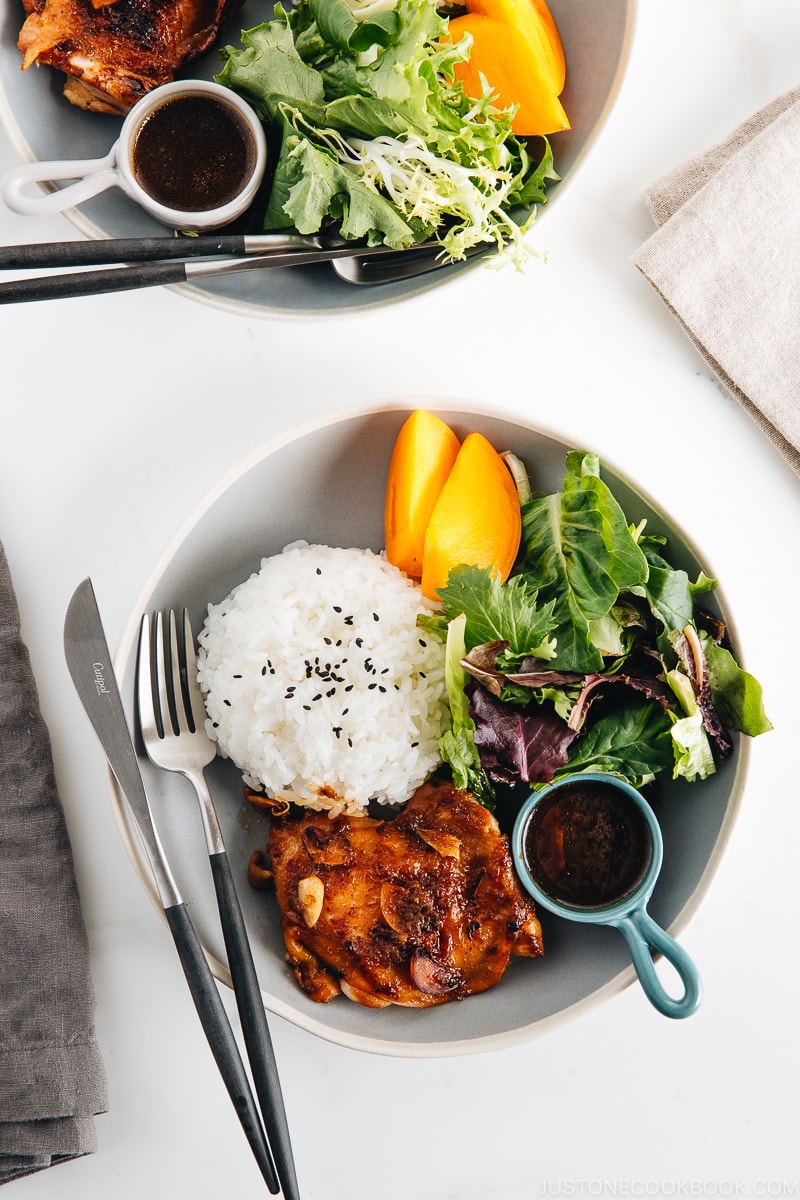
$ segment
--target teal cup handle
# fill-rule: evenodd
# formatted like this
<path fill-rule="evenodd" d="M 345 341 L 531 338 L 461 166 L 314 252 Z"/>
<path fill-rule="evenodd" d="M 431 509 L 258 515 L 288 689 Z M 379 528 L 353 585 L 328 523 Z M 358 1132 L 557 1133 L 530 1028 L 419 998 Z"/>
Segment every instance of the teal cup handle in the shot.
<path fill-rule="evenodd" d="M 650 1003 L 662 1014 L 672 1018 L 684 1018 L 693 1014 L 699 1006 L 702 996 L 702 987 L 698 970 L 688 953 L 659 925 L 651 918 L 643 906 L 614 923 L 625 939 L 640 983 Z M 657 974 L 650 950 L 658 952 L 674 967 L 683 986 L 683 996 L 674 999 L 667 991 Z"/>

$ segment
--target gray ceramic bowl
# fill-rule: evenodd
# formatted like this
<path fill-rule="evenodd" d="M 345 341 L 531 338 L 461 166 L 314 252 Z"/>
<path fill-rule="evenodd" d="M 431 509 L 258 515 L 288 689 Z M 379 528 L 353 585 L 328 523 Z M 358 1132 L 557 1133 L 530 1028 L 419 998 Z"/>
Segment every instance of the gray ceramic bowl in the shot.
<path fill-rule="evenodd" d="M 541 215 L 545 215 L 597 136 L 611 110 L 627 64 L 633 32 L 635 0 L 549 0 L 565 46 L 569 75 L 563 98 L 573 129 L 552 139 L 562 183 L 555 186 Z M 64 74 L 47 67 L 20 72 L 20 56 L 16 44 L 24 13 L 20 0 L 4 5 L 0 23 L 0 116 L 24 160 L 81 159 L 103 157 L 119 133 L 122 121 L 106 115 L 86 113 L 67 103 L 61 95 Z M 454 266 L 419 278 L 373 288 L 355 287 L 340 280 L 328 266 L 252 273 L 181 287 L 188 294 L 232 310 L 252 314 L 258 311 L 291 316 L 353 310 L 402 299 L 442 284 L 461 271 L 477 269 L 475 263 Z M 120 192 L 109 192 L 67 212 L 79 230 L 92 238 L 154 236 L 165 230 Z M 249 0 L 240 12 L 235 26 L 226 32 L 223 41 L 236 44 L 239 31 L 264 21 L 264 7 L 255 0 Z M 222 63 L 215 50 L 191 68 L 187 74 L 210 79 Z"/>
<path fill-rule="evenodd" d="M 142 612 L 159 607 L 188 606 L 197 632 L 210 602 L 217 602 L 259 566 L 261 558 L 300 538 L 335 545 L 383 548 L 382 512 L 387 468 L 395 436 L 410 409 L 423 406 L 438 412 L 462 435 L 473 429 L 483 433 L 499 448 L 511 448 L 526 461 L 538 490 L 559 490 L 568 447 L 554 437 L 512 419 L 485 415 L 474 405 L 427 399 L 336 414 L 273 440 L 235 468 L 206 497 L 173 540 L 136 600 L 117 652 L 115 663 L 127 702 L 131 702 L 136 641 Z M 541 960 L 514 960 L 502 982 L 486 993 L 429 1010 L 365 1009 L 342 997 L 326 1005 L 316 1004 L 300 991 L 285 962 L 276 905 L 246 884 L 246 867 L 252 851 L 265 846 L 267 820 L 243 803 L 240 777 L 231 764 L 219 760 L 209 772 L 233 868 L 242 882 L 241 897 L 266 1006 L 304 1029 L 344 1046 L 399 1056 L 447 1055 L 506 1046 L 529 1038 L 615 994 L 635 979 L 624 944 L 615 930 L 569 924 L 542 913 L 546 949 Z M 664 864 L 650 907 L 653 917 L 675 935 L 698 906 L 724 849 L 736 812 L 746 770 L 746 745 L 739 744 L 720 772 L 701 785 L 667 784 L 657 808 L 664 839 Z M 219 979 L 228 979 L 199 814 L 193 794 L 183 779 L 156 770 L 143 758 L 142 767 L 168 854 Z M 694 574 L 701 559 L 682 531 L 606 462 L 603 471 L 633 521 L 646 515 L 649 531 L 667 534 L 673 559 Z M 153 901 L 158 902 L 125 807 L 114 790 L 114 805 L 130 856 Z M 702 565 L 714 573 L 706 555 Z"/>

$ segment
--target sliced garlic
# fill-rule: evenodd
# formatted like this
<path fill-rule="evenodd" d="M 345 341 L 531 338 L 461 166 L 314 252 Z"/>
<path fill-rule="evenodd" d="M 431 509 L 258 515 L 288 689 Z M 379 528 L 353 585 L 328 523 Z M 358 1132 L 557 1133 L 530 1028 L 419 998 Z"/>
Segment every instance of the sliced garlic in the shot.
<path fill-rule="evenodd" d="M 318 876 L 310 876 L 299 880 L 298 885 L 298 901 L 304 921 L 309 928 L 313 927 L 317 922 L 321 913 L 324 896 L 324 884 Z"/>
<path fill-rule="evenodd" d="M 451 857 L 460 861 L 461 842 L 458 837 L 445 831 L 437 829 L 419 828 L 417 833 L 428 845 L 443 857 Z"/>
<path fill-rule="evenodd" d="M 363 1006 L 373 1008 L 383 1008 L 388 1007 L 391 1002 L 378 997 L 373 993 L 359 988 L 342 979 L 339 983 L 342 994 L 351 1000 Z"/>

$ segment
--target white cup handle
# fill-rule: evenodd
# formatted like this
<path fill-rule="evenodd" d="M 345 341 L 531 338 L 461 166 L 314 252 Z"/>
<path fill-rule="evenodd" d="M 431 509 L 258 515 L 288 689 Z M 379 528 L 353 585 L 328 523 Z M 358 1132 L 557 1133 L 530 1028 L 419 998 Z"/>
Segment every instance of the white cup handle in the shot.
<path fill-rule="evenodd" d="M 105 157 L 98 159 L 37 162 L 14 168 L 5 175 L 0 184 L 0 195 L 7 206 L 15 212 L 28 215 L 55 213 L 84 201 L 110 187 L 120 185 L 120 180 L 116 167 L 116 144 Z M 25 193 L 23 189 L 31 184 L 48 182 L 63 179 L 76 179 L 75 183 L 63 188 L 48 192 Z"/>

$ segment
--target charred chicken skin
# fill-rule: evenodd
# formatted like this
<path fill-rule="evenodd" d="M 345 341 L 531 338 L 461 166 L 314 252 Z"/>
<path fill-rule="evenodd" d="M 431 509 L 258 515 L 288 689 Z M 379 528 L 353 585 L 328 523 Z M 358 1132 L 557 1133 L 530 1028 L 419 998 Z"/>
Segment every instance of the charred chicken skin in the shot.
<path fill-rule="evenodd" d="M 22 70 L 39 63 L 60 69 L 68 75 L 64 90 L 65 98 L 82 109 L 123 115 L 148 91 L 171 80 L 175 72 L 196 59 L 212 47 L 224 22 L 237 10 L 243 0 L 22 0 L 27 16 L 17 43 L 22 55 Z"/>
<path fill-rule="evenodd" d="M 493 816 L 468 793 L 442 781 L 421 786 L 397 817 L 386 820 L 305 812 L 273 820 L 267 850 L 271 859 L 287 955 L 300 986 L 316 1001 L 326 1002 L 341 993 L 368 1007 L 384 1007 L 391 1004 L 423 1008 L 484 991 L 500 981 L 512 955 L 537 956 L 542 954 L 541 928 L 532 902 L 523 893 L 514 873 L 507 841 Z"/>

